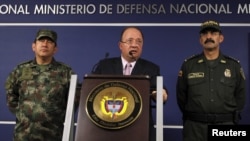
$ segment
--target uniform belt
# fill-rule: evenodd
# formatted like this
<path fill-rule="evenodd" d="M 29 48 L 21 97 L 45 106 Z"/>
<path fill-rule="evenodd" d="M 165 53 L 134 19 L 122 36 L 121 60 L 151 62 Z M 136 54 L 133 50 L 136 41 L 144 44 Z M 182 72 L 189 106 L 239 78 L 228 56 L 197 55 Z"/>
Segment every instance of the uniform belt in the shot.
<path fill-rule="evenodd" d="M 185 118 L 191 120 L 201 122 L 209 123 L 213 123 L 226 122 L 233 121 L 233 114 L 203 114 L 191 113 L 187 113 L 185 116 Z"/>

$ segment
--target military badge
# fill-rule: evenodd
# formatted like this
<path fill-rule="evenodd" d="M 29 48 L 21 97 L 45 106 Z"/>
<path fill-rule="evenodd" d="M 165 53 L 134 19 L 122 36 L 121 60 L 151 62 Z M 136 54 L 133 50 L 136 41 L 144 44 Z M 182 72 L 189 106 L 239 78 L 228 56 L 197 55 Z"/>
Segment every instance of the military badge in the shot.
<path fill-rule="evenodd" d="M 230 69 L 225 69 L 224 73 L 225 77 L 231 78 L 229 77 L 231 77 L 231 73 Z"/>

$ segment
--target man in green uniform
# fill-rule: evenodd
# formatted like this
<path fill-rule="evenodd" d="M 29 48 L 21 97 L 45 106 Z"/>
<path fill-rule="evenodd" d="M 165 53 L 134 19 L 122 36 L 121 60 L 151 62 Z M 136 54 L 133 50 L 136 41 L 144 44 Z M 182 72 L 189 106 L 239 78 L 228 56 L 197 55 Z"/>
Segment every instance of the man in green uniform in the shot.
<path fill-rule="evenodd" d="M 67 104 L 67 101 L 71 75 L 73 72 L 69 66 L 55 60 L 53 56 L 57 51 L 57 33 L 53 30 L 42 29 L 37 32 L 36 38 L 32 44 L 32 49 L 35 54 L 35 59 L 19 64 L 10 74 L 7 79 L 5 87 L 7 94 L 7 104 L 11 112 L 15 114 L 16 118 L 16 123 L 14 131 L 14 141 L 62 141 L 63 126 Z"/>
<path fill-rule="evenodd" d="M 183 114 L 183 141 L 207 141 L 207 126 L 213 124 L 228 124 L 232 125 L 237 123 L 239 119 L 239 114 L 245 104 L 246 87 L 245 86 L 245 78 L 244 73 L 239 61 L 223 54 L 220 50 L 220 43 L 222 43 L 224 39 L 219 23 L 215 21 L 209 20 L 202 23 L 200 33 L 200 43 L 203 47 L 203 51 L 201 54 L 195 55 L 185 60 L 181 67 L 178 78 L 176 90 L 177 94 L 177 100 L 179 107 Z"/>

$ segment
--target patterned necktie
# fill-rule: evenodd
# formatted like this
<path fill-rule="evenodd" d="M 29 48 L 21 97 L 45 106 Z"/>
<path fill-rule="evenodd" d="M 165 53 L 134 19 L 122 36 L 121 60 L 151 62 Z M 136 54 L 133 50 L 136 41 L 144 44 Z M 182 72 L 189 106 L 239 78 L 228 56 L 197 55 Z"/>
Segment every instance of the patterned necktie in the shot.
<path fill-rule="evenodd" d="M 130 75 L 131 71 L 131 67 L 132 67 L 130 63 L 127 63 L 125 66 L 124 75 Z"/>

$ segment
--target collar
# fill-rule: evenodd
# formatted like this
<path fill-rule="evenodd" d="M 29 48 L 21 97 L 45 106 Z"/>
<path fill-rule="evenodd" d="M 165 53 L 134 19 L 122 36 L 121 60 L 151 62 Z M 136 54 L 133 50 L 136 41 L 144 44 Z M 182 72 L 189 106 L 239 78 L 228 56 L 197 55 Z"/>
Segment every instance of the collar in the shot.
<path fill-rule="evenodd" d="M 37 61 L 36 63 L 36 58 L 34 58 L 31 63 L 31 67 L 35 67 L 38 66 Z M 56 62 L 55 58 L 52 58 L 52 60 L 50 64 L 47 65 L 50 67 L 57 64 L 57 60 Z"/>
<path fill-rule="evenodd" d="M 220 51 L 218 58 L 214 59 L 216 60 L 220 61 L 219 62 L 224 64 L 228 62 L 227 61 L 225 57 L 221 54 L 221 53 Z M 197 63 L 203 63 L 207 60 L 203 52 L 202 55 L 197 61 Z"/>
<path fill-rule="evenodd" d="M 123 68 L 125 68 L 126 64 L 129 63 L 132 65 L 131 69 L 132 67 L 132 70 L 135 65 L 136 61 L 131 62 L 127 62 L 129 61 L 125 60 L 125 57 L 124 59 L 121 55 L 121 57 Z"/>

